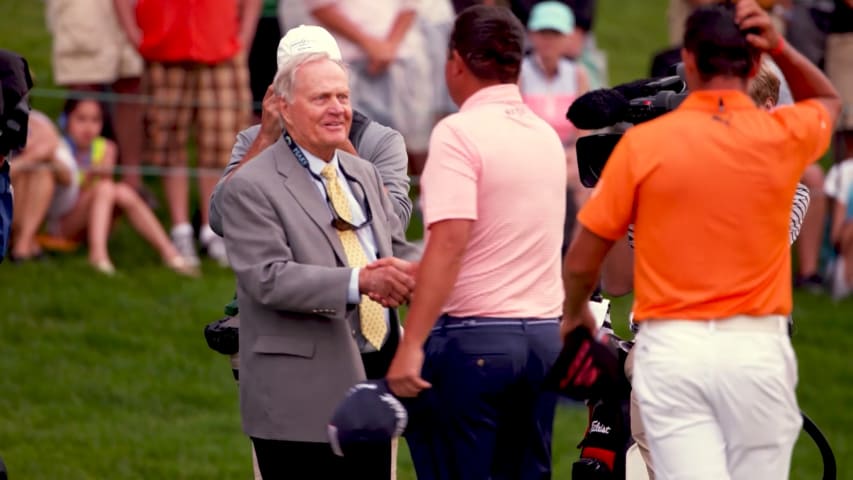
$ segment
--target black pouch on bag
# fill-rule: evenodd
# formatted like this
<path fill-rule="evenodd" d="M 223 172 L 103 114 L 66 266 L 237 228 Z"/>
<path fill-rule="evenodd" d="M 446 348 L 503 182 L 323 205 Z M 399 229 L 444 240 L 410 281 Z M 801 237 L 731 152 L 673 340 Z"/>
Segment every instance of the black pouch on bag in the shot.
<path fill-rule="evenodd" d="M 208 345 L 212 349 L 217 352 L 226 355 L 233 355 L 239 352 L 239 317 L 227 316 L 219 320 L 212 322 L 205 326 L 204 331 L 204 335 Z"/>
<path fill-rule="evenodd" d="M 615 354 L 605 345 L 593 338 L 589 330 L 581 327 L 574 330 L 567 335 L 564 345 L 556 361 L 545 380 L 545 388 L 554 391 L 574 400 L 584 401 L 612 396 L 620 388 L 619 360 Z"/>
<path fill-rule="evenodd" d="M 572 480 L 607 480 L 624 478 L 625 472 L 625 456 L 631 441 L 628 413 L 629 403 L 627 399 L 612 398 L 589 403 L 590 416 L 588 426 L 584 437 L 579 446 L 581 450 L 580 458 L 572 465 Z"/>

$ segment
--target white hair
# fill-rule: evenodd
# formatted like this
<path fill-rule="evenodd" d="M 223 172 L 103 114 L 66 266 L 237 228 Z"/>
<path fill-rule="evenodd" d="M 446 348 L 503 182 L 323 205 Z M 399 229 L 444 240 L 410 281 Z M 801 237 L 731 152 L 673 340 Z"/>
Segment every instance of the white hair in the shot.
<path fill-rule="evenodd" d="M 348 70 L 346 64 L 341 61 L 331 58 L 329 54 L 325 52 L 309 52 L 295 55 L 284 61 L 276 74 L 273 84 L 274 92 L 287 101 L 291 101 L 295 82 L 296 74 L 300 67 L 309 63 L 324 60 L 328 60 L 340 66 L 344 73 L 348 75 Z"/>

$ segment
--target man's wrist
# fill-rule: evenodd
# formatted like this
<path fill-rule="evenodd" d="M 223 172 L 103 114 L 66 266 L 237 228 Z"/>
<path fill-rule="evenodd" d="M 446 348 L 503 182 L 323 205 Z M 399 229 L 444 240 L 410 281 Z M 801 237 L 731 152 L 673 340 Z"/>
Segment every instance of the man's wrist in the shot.
<path fill-rule="evenodd" d="M 255 142 L 261 147 L 265 148 L 271 145 L 277 141 L 279 135 L 268 132 L 262 127 L 257 137 Z"/>
<path fill-rule="evenodd" d="M 361 274 L 363 270 L 360 268 L 353 268 L 351 271 L 350 280 L 347 293 L 347 303 L 352 304 L 356 304 L 360 303 L 362 290 L 366 290 L 362 286 L 362 279 Z"/>
<path fill-rule="evenodd" d="M 786 42 L 783 36 L 779 35 L 776 44 L 773 48 L 768 51 L 768 54 L 772 57 L 776 57 L 780 55 L 784 52 L 786 46 Z"/>
<path fill-rule="evenodd" d="M 400 340 L 400 348 L 405 349 L 423 349 L 424 340 L 414 338 L 411 334 L 411 330 L 407 330 L 403 336 Z"/>

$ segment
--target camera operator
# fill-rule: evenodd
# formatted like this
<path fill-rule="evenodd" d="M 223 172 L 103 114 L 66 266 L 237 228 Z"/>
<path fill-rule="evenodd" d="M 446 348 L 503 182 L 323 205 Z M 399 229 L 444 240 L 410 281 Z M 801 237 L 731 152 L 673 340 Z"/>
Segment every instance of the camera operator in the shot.
<path fill-rule="evenodd" d="M 14 53 L 4 50 L 0 50 L 0 105 L 0 262 L 5 256 L 10 237 L 13 209 L 13 196 L 9 171 L 10 167 L 7 158 L 12 152 L 22 149 L 26 143 L 29 108 L 26 96 L 32 86 L 32 82 L 26 60 Z"/>
<path fill-rule="evenodd" d="M 604 258 L 616 239 L 623 238 L 630 223 L 636 225 L 634 319 L 642 325 L 637 338 L 633 382 L 657 477 L 706 479 L 787 478 L 794 443 L 802 422 L 795 395 L 796 362 L 787 332 L 787 316 L 791 310 L 791 267 L 787 232 L 793 195 L 802 171 L 828 148 L 841 99 L 827 78 L 775 31 L 768 16 L 754 0 L 741 0 L 735 5 L 701 7 L 688 18 L 682 54 L 690 96 L 673 112 L 629 130 L 615 148 L 591 197 L 577 218 L 583 226 L 565 261 L 566 299 L 562 329 L 565 334 L 577 327 L 596 329 L 587 303 Z M 746 94 L 750 78 L 757 74 L 761 52 L 767 52 L 783 71 L 798 104 L 769 112 L 759 109 Z"/>

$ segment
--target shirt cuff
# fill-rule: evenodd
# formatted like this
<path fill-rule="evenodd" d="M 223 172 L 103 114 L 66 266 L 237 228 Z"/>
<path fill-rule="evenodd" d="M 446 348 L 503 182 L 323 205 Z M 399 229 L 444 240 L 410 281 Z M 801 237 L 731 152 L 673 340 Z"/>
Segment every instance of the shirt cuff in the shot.
<path fill-rule="evenodd" d="M 347 304 L 359 304 L 361 297 L 358 286 L 359 275 L 361 268 L 353 268 L 351 271 L 351 275 L 349 284 L 348 288 L 347 299 Z"/>

